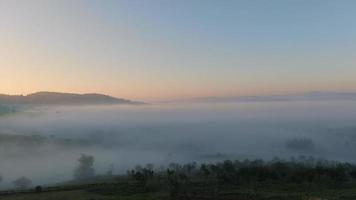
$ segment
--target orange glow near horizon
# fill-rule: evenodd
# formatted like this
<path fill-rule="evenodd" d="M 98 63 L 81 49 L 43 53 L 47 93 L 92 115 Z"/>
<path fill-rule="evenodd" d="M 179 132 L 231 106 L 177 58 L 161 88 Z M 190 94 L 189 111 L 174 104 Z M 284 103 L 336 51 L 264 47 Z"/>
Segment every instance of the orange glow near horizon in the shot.
<path fill-rule="evenodd" d="M 95 1 L 91 2 L 83 1 L 0 1 L 0 93 L 9 94 L 25 94 L 42 91 L 81 93 L 101 93 L 127 99 L 153 101 L 211 96 L 237 96 L 286 94 L 313 91 L 356 91 L 356 73 L 355 50 L 356 40 L 353 36 L 356 31 L 352 23 L 353 10 L 341 12 L 332 16 L 328 12 L 318 9 L 319 15 L 315 15 L 309 8 L 296 13 L 285 13 L 279 9 L 274 11 L 287 16 L 282 18 L 273 16 L 262 16 L 258 5 L 252 7 L 236 2 L 236 6 L 226 7 L 220 5 L 221 10 L 216 10 L 221 18 L 210 20 L 211 15 L 197 6 L 183 6 L 189 9 L 189 15 L 183 17 L 179 12 L 185 12 L 179 1 L 171 3 L 178 7 L 157 7 L 144 3 L 139 7 L 124 1 L 110 2 Z M 309 15 L 314 16 L 316 21 L 298 21 Z M 334 22 L 335 29 L 330 33 L 330 25 L 324 22 L 328 20 Z M 240 20 L 236 20 L 236 14 L 241 14 Z M 253 21 L 245 24 L 244 19 Z M 138 9 L 134 16 L 131 11 Z M 295 34 L 299 30 L 304 34 Z M 320 24 L 315 27 L 312 22 Z M 206 4 L 217 4 L 213 1 Z M 251 8 L 250 12 L 244 11 Z"/>

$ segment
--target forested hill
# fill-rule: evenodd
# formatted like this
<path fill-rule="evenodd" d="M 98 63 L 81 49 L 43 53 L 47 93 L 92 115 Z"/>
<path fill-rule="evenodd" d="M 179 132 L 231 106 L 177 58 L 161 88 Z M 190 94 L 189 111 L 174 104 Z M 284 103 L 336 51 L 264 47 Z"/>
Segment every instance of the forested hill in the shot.
<path fill-rule="evenodd" d="M 93 93 L 89 94 L 80 94 L 68 93 L 46 92 L 39 92 L 31 94 L 25 96 L 23 95 L 8 95 L 0 94 L 0 104 L 22 104 L 45 105 L 88 105 L 92 104 L 96 105 L 101 104 L 142 104 L 144 103 L 129 100 L 125 99 L 117 98 L 105 95 Z"/>

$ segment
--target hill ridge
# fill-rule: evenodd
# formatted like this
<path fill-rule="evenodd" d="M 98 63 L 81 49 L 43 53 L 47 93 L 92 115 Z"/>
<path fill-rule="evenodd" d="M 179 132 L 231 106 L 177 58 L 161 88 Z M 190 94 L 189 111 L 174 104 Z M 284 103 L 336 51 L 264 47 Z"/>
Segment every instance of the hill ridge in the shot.
<path fill-rule="evenodd" d="M 25 95 L 14 95 L 0 94 L 0 104 L 23 104 L 46 105 L 82 105 L 97 104 L 95 105 L 102 104 L 143 104 L 143 103 L 121 98 L 118 98 L 107 95 L 96 93 L 85 93 L 81 94 L 73 93 L 53 92 L 45 91 L 41 91 Z"/>

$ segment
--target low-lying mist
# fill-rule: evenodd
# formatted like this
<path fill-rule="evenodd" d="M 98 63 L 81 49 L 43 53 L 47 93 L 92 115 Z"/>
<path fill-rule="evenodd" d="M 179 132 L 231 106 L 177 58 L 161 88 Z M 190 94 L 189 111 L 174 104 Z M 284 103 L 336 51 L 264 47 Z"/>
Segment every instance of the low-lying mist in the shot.
<path fill-rule="evenodd" d="M 218 104 L 195 104 L 187 105 L 171 104 L 128 106 L 39 107 L 22 108 L 16 113 L 0 116 L 0 173 L 3 178 L 1 188 L 11 187 L 14 180 L 22 176 L 30 178 L 34 184 L 51 184 L 72 179 L 74 170 L 78 164 L 77 160 L 82 153 L 95 157 L 94 167 L 97 173 L 105 173 L 112 165 L 114 174 L 125 173 L 127 169 L 131 168 L 138 164 L 152 163 L 156 166 L 166 165 L 172 162 L 179 162 L 202 161 L 207 162 L 228 159 L 262 158 L 270 159 L 276 156 L 283 158 L 302 155 L 311 156 L 340 161 L 355 162 L 356 158 L 354 153 L 356 149 L 356 101 L 301 101 L 297 102 L 234 103 Z"/>

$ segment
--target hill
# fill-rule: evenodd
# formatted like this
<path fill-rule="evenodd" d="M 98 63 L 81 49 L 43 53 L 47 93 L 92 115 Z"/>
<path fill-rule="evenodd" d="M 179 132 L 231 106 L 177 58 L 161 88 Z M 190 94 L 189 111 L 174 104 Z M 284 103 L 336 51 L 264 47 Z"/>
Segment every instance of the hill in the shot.
<path fill-rule="evenodd" d="M 327 101 L 334 101 L 341 100 L 352 101 L 356 101 L 356 92 L 323 92 L 316 91 L 312 92 L 309 92 L 296 94 L 282 95 L 258 96 L 238 96 L 216 97 L 202 97 L 187 99 L 182 99 L 167 101 L 163 103 L 221 103 L 244 102 L 265 102 L 288 101 L 320 101 L 318 100 Z"/>
<path fill-rule="evenodd" d="M 25 96 L 23 95 L 8 95 L 0 94 L 0 104 L 21 104 L 44 105 L 89 105 L 110 104 L 144 104 L 142 103 L 129 100 L 125 99 L 117 98 L 101 94 L 92 93 L 88 94 L 61 93 L 53 92 L 39 92 L 31 94 Z"/>

